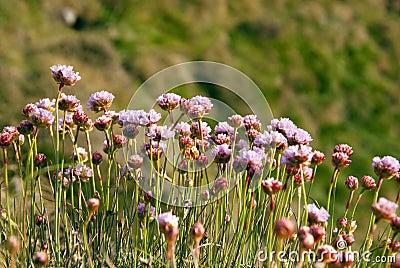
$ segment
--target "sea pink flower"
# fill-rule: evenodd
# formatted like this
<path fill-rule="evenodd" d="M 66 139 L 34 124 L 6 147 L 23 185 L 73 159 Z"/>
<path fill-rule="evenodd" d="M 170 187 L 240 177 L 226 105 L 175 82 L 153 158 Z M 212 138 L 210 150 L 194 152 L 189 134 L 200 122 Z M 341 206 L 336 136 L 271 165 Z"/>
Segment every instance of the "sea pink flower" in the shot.
<path fill-rule="evenodd" d="M 395 203 L 383 197 L 382 197 L 380 198 L 379 198 L 378 202 L 372 205 L 371 208 L 373 212 L 377 219 L 382 219 L 391 221 L 393 219 L 392 218 L 396 217 L 396 211 L 398 207 L 399 206 Z"/>
<path fill-rule="evenodd" d="M 332 163 L 334 167 L 338 169 L 342 169 L 347 167 L 351 164 L 351 160 L 349 159 L 349 155 L 343 152 L 336 152 L 332 154 Z"/>
<path fill-rule="evenodd" d="M 112 124 L 112 118 L 106 115 L 103 115 L 96 119 L 94 125 L 99 131 L 104 131 L 110 128 Z"/>
<path fill-rule="evenodd" d="M 311 161 L 312 155 L 312 149 L 310 146 L 304 145 L 292 145 L 287 148 L 283 153 L 281 161 L 281 164 L 285 164 L 297 167 L 302 166 L 309 165 Z"/>
<path fill-rule="evenodd" d="M 29 113 L 29 117 L 33 124 L 37 127 L 47 127 L 51 126 L 54 121 L 55 118 L 53 114 L 47 110 L 42 108 L 35 108 Z"/>
<path fill-rule="evenodd" d="M 330 216 L 328 212 L 323 207 L 319 208 L 314 204 L 308 204 L 307 206 L 308 214 L 308 218 L 310 222 L 317 223 L 322 223 L 327 221 Z"/>
<path fill-rule="evenodd" d="M 234 128 L 241 128 L 243 126 L 244 122 L 244 120 L 242 116 L 237 114 L 235 115 L 230 116 L 232 117 L 228 117 L 227 121 L 230 126 Z"/>
<path fill-rule="evenodd" d="M 352 147 L 347 144 L 339 144 L 335 146 L 333 151 L 335 152 L 333 153 L 344 153 L 348 155 L 348 157 L 352 156 L 353 152 L 353 151 Z"/>
<path fill-rule="evenodd" d="M 174 93 L 167 93 L 158 97 L 156 101 L 160 108 L 167 111 L 171 111 L 176 108 L 179 105 L 181 98 L 182 97 Z"/>
<path fill-rule="evenodd" d="M 372 166 L 374 170 L 375 174 L 381 178 L 388 179 L 396 175 L 400 168 L 400 164 L 398 160 L 395 158 L 391 156 L 385 156 L 381 158 L 379 157 L 374 157 L 373 159 Z"/>
<path fill-rule="evenodd" d="M 59 84 L 63 86 L 71 86 L 76 85 L 74 84 L 82 78 L 79 76 L 79 72 L 74 72 L 73 70 L 73 66 L 69 66 L 63 65 L 58 64 L 57 66 L 55 65 L 51 66 L 50 68 L 52 72 L 52 76 L 55 81 Z"/>
<path fill-rule="evenodd" d="M 191 119 L 200 119 L 205 116 L 204 115 L 208 114 L 213 106 L 213 105 L 210 99 L 206 97 L 200 96 L 195 96 L 195 97 L 188 99 L 181 99 L 181 110 L 187 114 Z"/>
<path fill-rule="evenodd" d="M 76 110 L 78 108 L 80 100 L 75 97 L 77 96 L 71 95 L 67 95 L 63 93 L 61 93 L 61 97 L 59 100 L 59 109 L 65 111 L 72 112 Z"/>
<path fill-rule="evenodd" d="M 106 112 L 111 106 L 114 99 L 114 95 L 108 92 L 103 90 L 103 91 L 92 93 L 87 103 L 87 110 L 90 110 L 96 112 L 96 113 L 102 111 Z"/>
<path fill-rule="evenodd" d="M 211 150 L 211 155 L 216 163 L 227 163 L 229 160 L 231 156 L 232 151 L 227 144 L 226 144 L 217 145 L 217 146 Z"/>
<path fill-rule="evenodd" d="M 376 187 L 376 183 L 374 179 L 370 176 L 363 176 L 361 180 L 361 184 L 364 189 L 367 190 L 375 189 Z"/>
<path fill-rule="evenodd" d="M 258 131 L 262 130 L 261 129 L 261 122 L 258 120 L 256 115 L 252 114 L 250 115 L 246 115 L 243 119 L 246 130 L 254 129 Z"/>
<path fill-rule="evenodd" d="M 358 179 L 356 177 L 352 176 L 348 176 L 346 179 L 345 184 L 349 190 L 354 191 L 358 189 Z"/>
<path fill-rule="evenodd" d="M 177 123 L 174 129 L 179 135 L 184 136 L 190 136 L 191 134 L 191 127 L 188 123 L 184 122 L 181 122 Z"/>
<path fill-rule="evenodd" d="M 282 190 L 283 186 L 281 182 L 273 178 L 269 178 L 267 179 L 262 181 L 261 184 L 262 188 L 266 194 L 271 195 L 273 195 Z"/>

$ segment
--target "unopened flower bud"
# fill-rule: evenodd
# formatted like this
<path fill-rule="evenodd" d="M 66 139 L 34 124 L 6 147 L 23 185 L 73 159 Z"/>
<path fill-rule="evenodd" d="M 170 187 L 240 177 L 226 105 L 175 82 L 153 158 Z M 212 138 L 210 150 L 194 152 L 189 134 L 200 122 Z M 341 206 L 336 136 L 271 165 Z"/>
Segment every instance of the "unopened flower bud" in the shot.
<path fill-rule="evenodd" d="M 194 240 L 197 241 L 201 240 L 203 238 L 205 231 L 204 226 L 200 223 L 202 222 L 197 222 L 192 226 L 191 230 L 191 234 Z"/>
<path fill-rule="evenodd" d="M 282 219 L 277 220 L 274 227 L 274 230 L 276 234 L 279 239 L 286 239 L 291 238 L 296 231 L 296 223 L 292 220 L 286 218 L 282 218 Z"/>
<path fill-rule="evenodd" d="M 47 162 L 47 158 L 45 154 L 41 153 L 39 153 L 35 156 L 34 161 L 34 163 L 36 167 L 41 168 L 45 167 Z"/>
<path fill-rule="evenodd" d="M 93 214 L 93 213 L 97 212 L 98 209 L 100 205 L 100 199 L 98 193 L 97 194 L 95 193 L 94 197 L 90 198 L 86 201 L 86 205 L 89 212 L 89 214 Z"/>
<path fill-rule="evenodd" d="M 41 268 L 46 266 L 48 262 L 48 256 L 46 252 L 40 251 L 39 252 L 35 252 L 32 258 L 34 264 L 36 264 Z"/>
<path fill-rule="evenodd" d="M 92 163 L 95 165 L 100 165 L 103 160 L 103 158 L 102 154 L 96 151 L 92 154 Z"/>

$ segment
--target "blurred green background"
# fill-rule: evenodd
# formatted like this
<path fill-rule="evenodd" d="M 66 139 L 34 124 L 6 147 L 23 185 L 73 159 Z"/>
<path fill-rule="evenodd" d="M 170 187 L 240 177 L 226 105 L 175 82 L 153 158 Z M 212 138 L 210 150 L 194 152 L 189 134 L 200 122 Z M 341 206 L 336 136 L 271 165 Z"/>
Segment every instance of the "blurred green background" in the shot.
<path fill-rule="evenodd" d="M 333 170 L 329 162 L 333 146 L 338 143 L 349 143 L 354 149 L 353 164 L 342 173 L 359 177 L 365 174 L 372 175 L 371 160 L 373 156 L 390 154 L 400 158 L 400 108 L 400 0 L 331 1 L 265 0 L 234 1 L 222 0 L 175 0 L 153 1 L 74 0 L 12 1 L 0 0 L 0 125 L 16 124 L 22 119 L 21 109 L 27 102 L 34 102 L 43 97 L 55 98 L 57 85 L 51 80 L 49 66 L 60 63 L 75 66 L 75 70 L 80 72 L 82 79 L 75 87 L 66 89 L 66 93 L 75 94 L 85 103 L 90 93 L 104 89 L 112 92 L 116 97 L 115 110 L 125 109 L 135 89 L 154 73 L 174 64 L 195 60 L 207 60 L 225 63 L 247 74 L 263 90 L 275 117 L 288 116 L 299 126 L 309 131 L 315 140 L 311 145 L 327 154 L 327 161 L 317 177 L 315 196 L 322 204 L 326 204 L 327 185 Z M 399 187 L 392 181 L 383 185 L 383 194 L 393 199 Z M 339 200 L 343 205 L 349 195 L 343 184 L 343 174 L 339 183 Z M 213 91 L 206 91 L 207 95 L 215 97 Z"/>

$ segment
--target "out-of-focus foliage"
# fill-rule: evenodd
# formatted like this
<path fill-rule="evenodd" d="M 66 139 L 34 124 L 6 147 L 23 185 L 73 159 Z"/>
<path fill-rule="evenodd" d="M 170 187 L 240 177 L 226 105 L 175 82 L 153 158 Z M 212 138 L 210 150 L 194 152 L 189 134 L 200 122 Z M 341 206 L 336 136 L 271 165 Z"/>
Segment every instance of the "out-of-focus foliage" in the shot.
<path fill-rule="evenodd" d="M 90 93 L 104 88 L 116 94 L 118 108 L 123 109 L 127 105 L 131 95 L 141 82 L 158 71 L 173 64 L 194 60 L 210 60 L 228 64 L 244 72 L 259 85 L 267 98 L 276 117 L 288 116 L 300 126 L 310 131 L 315 140 L 312 145 L 326 153 L 329 162 L 332 148 L 337 143 L 349 143 L 354 149 L 353 163 L 346 172 L 360 177 L 364 174 L 372 174 L 371 162 L 372 156 L 390 154 L 400 158 L 400 144 L 398 140 L 400 133 L 400 66 L 400 0 L 335 1 L 255 0 L 250 1 L 202 0 L 187 1 L 183 0 L 147 1 L 47 0 L 33 1 L 2 1 L 0 5 L 0 100 L 0 115 L 1 125 L 16 123 L 22 118 L 20 110 L 25 103 L 34 102 L 39 98 L 55 96 L 55 86 L 51 83 L 49 66 L 60 63 L 74 66 L 84 79 L 71 93 L 82 99 Z M 332 168 L 325 163 L 318 183 L 328 183 Z M 209 91 L 208 95 L 221 98 L 222 93 Z M 339 182 L 339 187 L 345 187 Z"/>

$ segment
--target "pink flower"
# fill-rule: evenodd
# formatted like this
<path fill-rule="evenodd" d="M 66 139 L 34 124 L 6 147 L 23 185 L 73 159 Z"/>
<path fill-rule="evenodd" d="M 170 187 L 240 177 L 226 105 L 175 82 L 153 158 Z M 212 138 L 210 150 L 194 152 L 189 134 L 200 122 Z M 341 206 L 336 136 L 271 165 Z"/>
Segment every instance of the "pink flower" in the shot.
<path fill-rule="evenodd" d="M 398 207 L 399 206 L 395 203 L 383 197 L 382 197 L 380 198 L 379 198 L 378 202 L 372 205 L 371 208 L 373 212 L 377 219 L 382 219 L 391 221 L 393 219 L 392 218 L 396 217 L 396 211 Z"/>
<path fill-rule="evenodd" d="M 269 195 L 273 195 L 280 191 L 283 187 L 282 183 L 279 181 L 273 178 L 269 178 L 267 179 L 262 181 L 261 184 L 262 187 L 265 193 Z"/>
<path fill-rule="evenodd" d="M 323 207 L 319 208 L 314 204 L 308 204 L 307 206 L 308 214 L 308 218 L 310 222 L 317 223 L 322 223 L 327 221 L 330 216 L 328 212 Z"/>
<path fill-rule="evenodd" d="M 178 95 L 173 93 L 167 93 L 158 97 L 156 101 L 160 108 L 167 111 L 171 111 L 176 108 L 179 104 L 181 99 L 181 96 Z"/>
<path fill-rule="evenodd" d="M 188 99 L 181 99 L 181 107 L 182 111 L 188 115 L 191 119 L 195 119 L 204 117 L 204 115 L 208 114 L 213 106 L 210 99 L 202 96 L 195 96 L 195 97 Z"/>
<path fill-rule="evenodd" d="M 391 156 L 385 156 L 381 158 L 379 157 L 374 157 L 373 159 L 372 166 L 376 175 L 382 178 L 387 179 L 388 179 L 396 175 L 400 168 L 400 164 L 398 160 L 395 158 Z"/>
<path fill-rule="evenodd" d="M 74 72 L 73 70 L 73 66 L 68 66 L 59 64 L 58 66 L 54 65 L 50 67 L 52 74 L 53 79 L 59 84 L 63 86 L 65 85 L 67 86 L 71 86 L 76 85 L 74 84 L 82 78 L 79 76 L 79 72 Z"/>
<path fill-rule="evenodd" d="M 312 156 L 312 149 L 310 146 L 304 145 L 292 145 L 287 148 L 282 155 L 281 164 L 285 164 L 290 165 L 297 167 L 301 165 L 303 166 L 308 165 L 310 164 Z"/>
<path fill-rule="evenodd" d="M 344 153 L 348 155 L 348 157 L 352 156 L 353 152 L 353 151 L 352 147 L 347 144 L 339 144 L 335 146 L 333 151 L 335 152 L 333 153 Z"/>
<path fill-rule="evenodd" d="M 97 113 L 98 112 L 102 111 L 106 112 L 111 106 L 114 99 L 114 95 L 108 92 L 103 90 L 104 91 L 97 92 L 92 94 L 87 102 L 87 110 L 91 110 Z"/>

